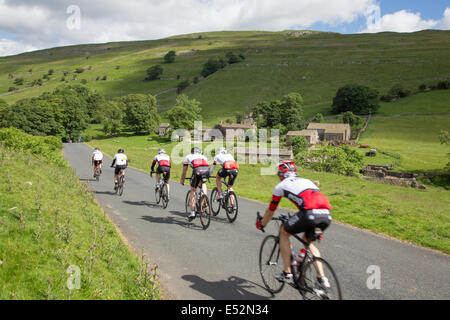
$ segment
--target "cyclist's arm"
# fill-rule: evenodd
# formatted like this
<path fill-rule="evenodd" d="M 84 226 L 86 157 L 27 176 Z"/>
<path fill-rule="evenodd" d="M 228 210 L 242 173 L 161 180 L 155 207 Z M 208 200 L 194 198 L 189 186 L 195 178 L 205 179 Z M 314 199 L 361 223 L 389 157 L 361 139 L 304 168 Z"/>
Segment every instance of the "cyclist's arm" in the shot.
<path fill-rule="evenodd" d="M 215 170 L 216 165 L 216 161 L 214 161 L 214 162 L 211 169 L 210 170 L 210 175 L 214 175 L 213 174 Z"/>
<path fill-rule="evenodd" d="M 114 166 L 116 162 L 116 158 L 114 158 L 112 163 L 111 166 L 111 167 L 115 167 Z"/>
<path fill-rule="evenodd" d="M 184 185 L 186 177 L 186 175 L 188 168 L 188 164 L 184 164 L 181 178 L 180 182 L 183 186 Z"/>
<path fill-rule="evenodd" d="M 154 172 L 154 171 L 157 161 L 155 160 L 154 159 L 151 167 L 151 171 Z"/>
<path fill-rule="evenodd" d="M 270 221 L 271 221 L 276 210 L 281 200 L 281 196 L 273 195 L 272 200 L 270 204 L 268 209 L 266 210 L 262 223 L 264 227 L 266 227 Z"/>

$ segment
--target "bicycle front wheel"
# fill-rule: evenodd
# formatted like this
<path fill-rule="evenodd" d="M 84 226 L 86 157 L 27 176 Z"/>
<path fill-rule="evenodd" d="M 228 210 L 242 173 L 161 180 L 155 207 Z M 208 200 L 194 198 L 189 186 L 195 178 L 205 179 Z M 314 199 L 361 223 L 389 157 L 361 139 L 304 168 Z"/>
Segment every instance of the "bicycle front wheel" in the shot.
<path fill-rule="evenodd" d="M 238 214 L 238 202 L 237 197 L 235 193 L 231 191 L 232 192 L 229 192 L 226 198 L 226 212 L 228 219 L 230 223 L 234 223 L 236 221 Z"/>
<path fill-rule="evenodd" d="M 211 210 L 214 216 L 216 216 L 219 214 L 221 207 L 221 203 L 218 199 L 218 189 L 216 188 L 214 188 L 211 194 L 210 202 L 211 206 Z"/>
<path fill-rule="evenodd" d="M 279 243 L 279 238 L 272 235 L 265 238 L 261 246 L 259 256 L 259 267 L 261 276 L 264 284 L 266 288 L 271 294 L 275 294 L 279 293 L 283 290 L 285 283 L 281 282 L 276 279 L 276 275 L 283 272 L 283 266 Z"/>
<path fill-rule="evenodd" d="M 186 197 L 185 206 L 186 215 L 189 216 L 190 212 L 191 212 L 190 199 L 190 195 L 191 191 L 189 190 L 187 193 Z"/>
<path fill-rule="evenodd" d="M 342 294 L 339 282 L 335 273 L 330 264 L 325 260 L 321 258 L 315 258 L 312 260 L 308 259 L 303 265 L 299 281 L 299 291 L 304 300 L 342 300 Z M 319 269 L 323 269 L 324 274 L 329 282 L 329 286 L 325 286 L 319 283 L 318 278 L 319 278 Z"/>
<path fill-rule="evenodd" d="M 208 228 L 210 224 L 211 214 L 211 210 L 209 201 L 207 196 L 203 195 L 200 200 L 199 212 L 200 216 L 200 220 L 204 230 L 208 229 Z"/>

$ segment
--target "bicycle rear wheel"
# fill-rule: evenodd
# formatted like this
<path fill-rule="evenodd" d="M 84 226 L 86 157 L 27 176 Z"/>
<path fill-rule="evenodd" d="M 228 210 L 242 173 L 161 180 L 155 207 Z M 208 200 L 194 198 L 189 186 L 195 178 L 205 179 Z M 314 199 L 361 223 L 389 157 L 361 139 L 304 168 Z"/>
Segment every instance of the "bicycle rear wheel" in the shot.
<path fill-rule="evenodd" d="M 161 197 L 162 198 L 160 189 L 158 188 L 156 189 L 155 187 L 155 196 L 156 204 L 158 204 L 159 205 L 161 201 Z"/>
<path fill-rule="evenodd" d="M 236 194 L 234 192 L 230 191 L 227 196 L 226 199 L 226 212 L 228 219 L 230 223 L 234 223 L 237 218 L 238 214 L 238 202 Z"/>
<path fill-rule="evenodd" d="M 261 246 L 259 256 L 259 267 L 261 276 L 264 284 L 266 288 L 271 294 L 275 294 L 279 293 L 283 290 L 285 283 L 277 280 L 275 276 L 279 273 L 283 273 L 283 266 L 279 243 L 279 238 L 272 235 L 265 238 Z"/>
<path fill-rule="evenodd" d="M 165 183 L 163 186 L 162 193 L 162 197 L 163 209 L 166 209 L 168 205 L 169 201 L 168 196 L 168 191 L 167 186 Z"/>
<path fill-rule="evenodd" d="M 218 189 L 216 188 L 214 188 L 211 194 L 210 202 L 211 206 L 211 210 L 214 216 L 216 216 L 219 214 L 221 207 L 221 203 L 218 199 Z"/>
<path fill-rule="evenodd" d="M 124 176 L 121 175 L 119 178 L 118 183 L 118 188 L 117 192 L 119 196 L 122 196 L 123 195 L 124 185 Z"/>
<path fill-rule="evenodd" d="M 325 260 L 321 258 L 315 258 L 312 260 L 308 259 L 303 265 L 299 281 L 299 291 L 304 300 L 342 300 L 342 294 L 339 282 L 335 273 L 330 264 Z M 315 265 L 322 265 L 326 277 L 328 278 L 330 286 L 329 288 L 322 286 L 318 281 L 318 273 L 316 270 Z"/>
<path fill-rule="evenodd" d="M 209 201 L 207 196 L 203 195 L 200 200 L 199 210 L 200 220 L 204 230 L 207 230 L 210 224 L 211 214 L 211 209 Z"/>

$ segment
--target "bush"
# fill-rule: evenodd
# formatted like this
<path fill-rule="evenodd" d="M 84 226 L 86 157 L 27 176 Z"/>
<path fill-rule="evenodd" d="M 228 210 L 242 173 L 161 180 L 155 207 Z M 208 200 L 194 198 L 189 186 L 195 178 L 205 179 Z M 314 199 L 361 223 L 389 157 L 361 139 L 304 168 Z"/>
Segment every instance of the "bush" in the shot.
<path fill-rule="evenodd" d="M 215 59 L 211 59 L 206 63 L 204 64 L 203 69 L 201 73 L 201 75 L 205 78 L 212 74 L 213 74 L 219 70 L 224 68 L 224 61 L 219 60 Z M 226 61 L 225 64 L 226 66 Z"/>
<path fill-rule="evenodd" d="M 233 64 L 237 63 L 241 61 L 241 58 L 233 52 L 230 52 L 226 54 L 226 57 L 229 64 Z"/>
<path fill-rule="evenodd" d="M 187 88 L 190 86 L 190 82 L 187 80 L 180 82 L 177 87 L 177 93 L 180 94 Z"/>
<path fill-rule="evenodd" d="M 308 142 L 306 138 L 302 136 L 297 136 L 290 142 L 289 147 L 290 145 L 293 149 L 294 156 L 304 152 L 308 151 L 309 146 Z"/>
<path fill-rule="evenodd" d="M 411 95 L 411 91 L 407 89 L 403 86 L 401 84 L 397 84 L 392 87 L 388 93 L 388 95 L 393 97 L 396 98 L 403 98 L 408 96 Z"/>
<path fill-rule="evenodd" d="M 83 68 L 78 68 L 74 71 L 79 74 L 80 74 L 84 72 L 86 70 Z"/>
<path fill-rule="evenodd" d="M 14 87 L 9 87 L 8 92 L 12 92 L 18 89 Z"/>
<path fill-rule="evenodd" d="M 314 118 L 313 122 L 318 123 L 322 123 L 324 121 L 324 117 L 321 113 L 317 113 Z"/>
<path fill-rule="evenodd" d="M 450 89 L 450 80 L 445 80 L 447 81 L 439 81 L 437 85 L 437 89 L 445 90 Z"/>
<path fill-rule="evenodd" d="M 150 81 L 157 80 L 161 79 L 161 77 L 163 73 L 164 70 L 163 70 L 162 66 L 158 65 L 152 67 L 147 70 L 147 78 L 144 80 Z"/>
<path fill-rule="evenodd" d="M 175 61 L 176 53 L 175 51 L 169 51 L 164 57 L 165 64 L 166 63 L 173 63 Z"/>
<path fill-rule="evenodd" d="M 325 172 L 349 176 L 360 176 L 360 172 L 363 166 L 363 156 L 356 151 L 347 146 L 338 147 L 338 148 L 331 146 L 326 146 L 308 153 L 306 152 L 301 153 L 296 156 L 296 161 L 302 166 L 316 171 Z"/>
<path fill-rule="evenodd" d="M 24 78 L 17 78 L 14 80 L 14 84 L 17 85 L 23 85 L 24 83 Z"/>
<path fill-rule="evenodd" d="M 376 113 L 380 106 L 379 103 L 379 94 L 377 90 L 368 87 L 357 85 L 348 85 L 339 89 L 333 101 L 332 109 L 333 113 L 338 114 L 350 111 L 356 114 L 363 114 Z"/>
<path fill-rule="evenodd" d="M 85 85 L 86 84 L 89 82 L 85 79 L 83 79 L 82 78 L 81 83 Z M 63 81 L 64 81 L 64 80 L 63 79 Z"/>
<path fill-rule="evenodd" d="M 423 84 L 419 86 L 418 89 L 418 90 L 422 92 L 427 90 L 428 88 L 426 84 Z"/>
<path fill-rule="evenodd" d="M 48 75 L 53 75 L 54 71 L 54 69 L 50 69 L 48 72 Z"/>

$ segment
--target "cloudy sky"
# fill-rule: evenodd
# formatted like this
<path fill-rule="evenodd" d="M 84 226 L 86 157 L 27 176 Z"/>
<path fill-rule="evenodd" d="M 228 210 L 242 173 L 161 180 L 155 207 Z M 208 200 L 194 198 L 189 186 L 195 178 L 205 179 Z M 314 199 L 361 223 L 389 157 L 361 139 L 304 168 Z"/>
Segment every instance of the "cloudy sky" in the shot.
<path fill-rule="evenodd" d="M 412 32 L 427 29 L 450 29 L 450 6 L 448 0 L 419 1 L 415 0 L 333 0 L 142 0 L 0 0 L 0 57 L 40 49 L 75 44 L 156 39 L 174 35 L 200 32 L 224 30 L 258 30 L 279 31 L 289 29 L 308 29 L 346 33 L 393 31 L 398 32 Z"/>

